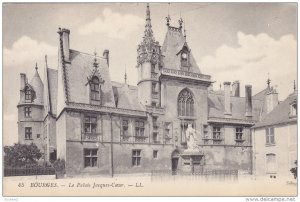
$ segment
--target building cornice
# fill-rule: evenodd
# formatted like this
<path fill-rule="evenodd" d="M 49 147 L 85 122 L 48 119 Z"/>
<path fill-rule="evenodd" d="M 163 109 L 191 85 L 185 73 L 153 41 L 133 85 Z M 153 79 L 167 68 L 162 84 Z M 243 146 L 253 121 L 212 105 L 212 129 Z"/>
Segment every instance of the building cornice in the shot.
<path fill-rule="evenodd" d="M 197 73 L 190 72 L 179 70 L 166 68 L 162 68 L 161 71 L 161 76 L 164 76 L 170 78 L 179 79 L 183 80 L 192 81 L 194 82 L 207 84 L 208 86 L 212 83 L 214 83 L 211 81 L 211 77 L 210 75 L 206 75 Z"/>
<path fill-rule="evenodd" d="M 257 125 L 255 125 L 251 128 L 253 129 L 258 129 L 268 127 L 273 127 L 278 126 L 278 127 L 287 125 L 292 124 L 297 124 L 297 118 L 295 118 L 285 121 L 277 123 L 266 124 L 260 125 L 255 126 Z"/>
<path fill-rule="evenodd" d="M 207 122 L 210 123 L 232 124 L 234 125 L 236 124 L 241 125 L 245 125 L 252 126 L 256 123 L 254 122 L 256 121 L 252 120 L 239 119 L 227 118 L 211 117 L 210 116 Z"/>
<path fill-rule="evenodd" d="M 35 106 L 43 108 L 45 106 L 43 104 L 29 103 L 21 103 L 17 105 L 17 108 L 25 106 Z"/>
<path fill-rule="evenodd" d="M 97 105 L 86 104 L 82 103 L 68 102 L 66 107 L 65 108 L 65 109 L 76 110 L 81 110 L 85 111 L 89 110 L 94 111 L 105 113 L 113 114 L 126 115 L 131 116 L 146 117 L 146 111 L 135 110 L 118 108 L 112 107 L 103 106 Z"/>

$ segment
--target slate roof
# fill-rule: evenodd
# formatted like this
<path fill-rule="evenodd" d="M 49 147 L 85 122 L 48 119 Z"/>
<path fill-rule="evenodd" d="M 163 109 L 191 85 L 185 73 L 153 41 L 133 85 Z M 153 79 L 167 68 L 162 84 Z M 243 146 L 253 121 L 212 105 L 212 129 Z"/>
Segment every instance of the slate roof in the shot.
<path fill-rule="evenodd" d="M 67 84 L 69 96 L 69 102 L 83 103 L 90 104 L 88 78 L 95 74 L 94 73 L 95 67 L 93 66 L 95 57 L 94 55 L 92 55 L 73 50 L 70 50 L 70 59 L 71 65 L 66 65 L 66 72 L 68 84 Z M 110 78 L 109 70 L 106 59 L 97 56 L 97 60 L 98 66 L 97 70 L 102 79 L 105 81 L 101 86 L 102 94 L 102 106 L 114 107 L 115 103 Z"/>
<path fill-rule="evenodd" d="M 224 111 L 224 94 L 219 92 L 214 91 L 210 91 L 208 94 L 208 116 L 210 117 L 221 118 L 225 118 Z M 245 97 L 239 97 L 231 96 L 231 100 L 232 118 L 235 119 L 245 119 Z M 258 121 L 263 109 L 262 108 L 263 104 L 262 100 L 252 99 L 252 112 L 253 120 Z"/>
<path fill-rule="evenodd" d="M 39 74 L 37 70 L 36 71 L 29 84 L 30 84 L 30 85 L 33 89 L 35 92 L 35 98 L 32 103 L 35 104 L 43 104 L 43 96 L 44 86 Z"/>
<path fill-rule="evenodd" d="M 283 101 L 276 106 L 270 113 L 266 115 L 262 121 L 257 123 L 252 127 L 255 128 L 274 125 L 280 124 L 287 123 L 297 120 L 295 119 L 297 118 L 291 119 L 289 115 L 290 109 L 290 103 L 295 100 L 297 101 L 297 94 L 291 94 Z"/>
<path fill-rule="evenodd" d="M 177 28 L 168 27 L 168 28 L 162 48 L 162 55 L 164 56 L 162 60 L 164 68 L 174 69 L 179 70 L 181 70 L 181 56 L 182 55 L 178 54 L 182 49 L 186 41 L 184 35 L 183 37 L 182 31 Z M 191 69 L 190 71 L 194 73 L 201 73 L 201 72 L 191 52 L 190 53 L 190 59 Z"/>
<path fill-rule="evenodd" d="M 262 100 L 264 100 L 266 95 L 268 91 L 268 88 L 265 88 L 265 89 L 261 91 L 253 96 L 253 99 Z"/>
<path fill-rule="evenodd" d="M 124 83 L 120 83 L 118 82 L 112 81 L 112 86 L 114 93 L 115 100 L 117 104 L 116 105 L 117 108 L 119 108 L 135 110 L 145 111 L 144 107 L 138 102 L 138 95 L 137 88 L 136 86 L 132 86 Z"/>

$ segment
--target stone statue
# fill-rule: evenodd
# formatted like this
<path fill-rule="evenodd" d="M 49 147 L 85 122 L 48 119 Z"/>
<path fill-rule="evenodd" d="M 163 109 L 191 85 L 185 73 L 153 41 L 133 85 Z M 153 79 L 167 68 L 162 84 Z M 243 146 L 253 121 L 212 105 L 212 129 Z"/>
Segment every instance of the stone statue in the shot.
<path fill-rule="evenodd" d="M 196 137 L 196 130 L 192 128 L 192 125 L 190 124 L 188 124 L 188 127 L 186 131 L 187 147 L 188 147 L 187 150 L 191 151 L 195 151 L 197 149 L 195 139 L 196 141 L 195 135 Z"/>

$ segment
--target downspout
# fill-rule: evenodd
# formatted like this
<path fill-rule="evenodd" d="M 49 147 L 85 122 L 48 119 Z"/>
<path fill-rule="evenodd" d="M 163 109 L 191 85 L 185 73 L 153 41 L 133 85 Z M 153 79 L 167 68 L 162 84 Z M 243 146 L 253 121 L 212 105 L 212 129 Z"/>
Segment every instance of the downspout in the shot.
<path fill-rule="evenodd" d="M 111 133 L 111 176 L 113 179 L 114 175 L 114 171 L 113 167 L 114 169 L 113 164 L 113 135 L 112 120 L 112 115 L 110 112 L 110 117 L 111 125 L 110 123 Z"/>

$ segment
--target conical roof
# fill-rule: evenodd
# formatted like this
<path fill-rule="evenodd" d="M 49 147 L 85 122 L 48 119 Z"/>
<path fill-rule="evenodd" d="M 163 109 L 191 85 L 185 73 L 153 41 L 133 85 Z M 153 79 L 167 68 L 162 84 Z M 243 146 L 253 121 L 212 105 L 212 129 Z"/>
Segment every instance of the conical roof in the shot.
<path fill-rule="evenodd" d="M 30 84 L 35 92 L 35 96 L 33 100 L 33 103 L 38 104 L 43 104 L 43 92 L 44 88 L 43 83 L 38 72 L 37 65 L 36 67 L 36 71 L 34 75 L 29 84 Z"/>

